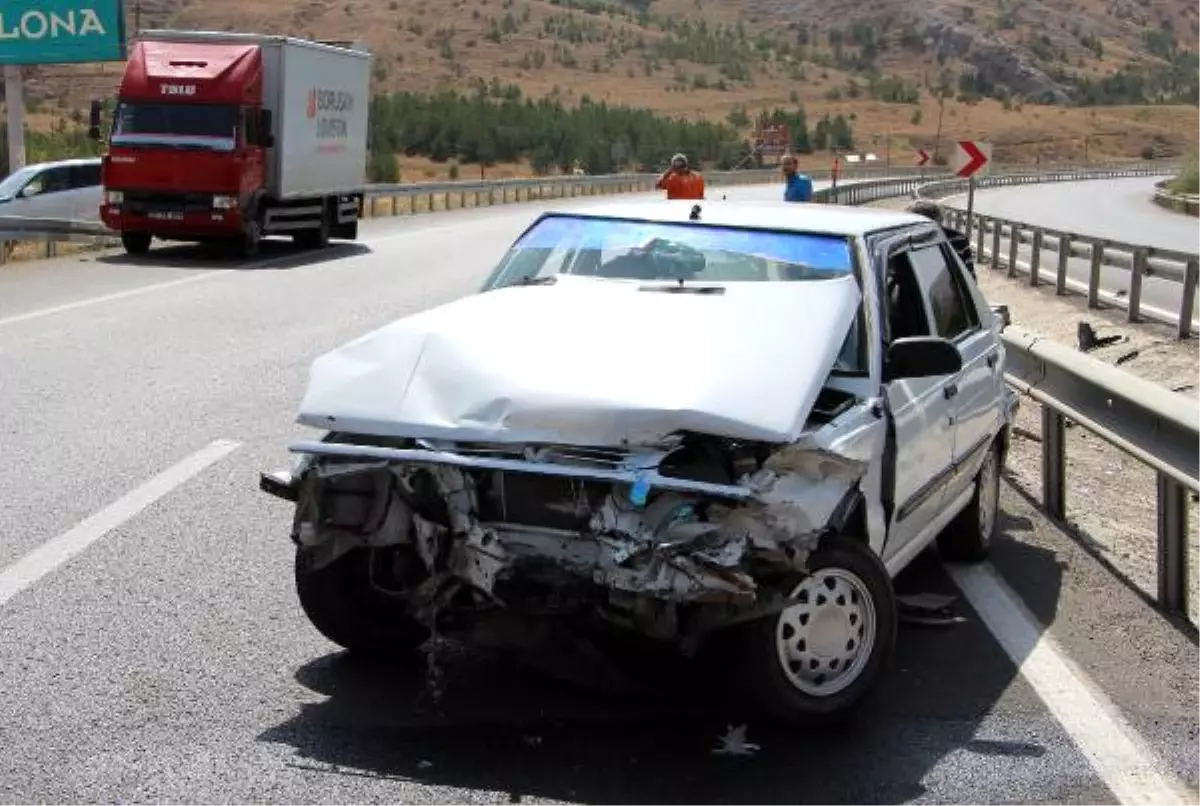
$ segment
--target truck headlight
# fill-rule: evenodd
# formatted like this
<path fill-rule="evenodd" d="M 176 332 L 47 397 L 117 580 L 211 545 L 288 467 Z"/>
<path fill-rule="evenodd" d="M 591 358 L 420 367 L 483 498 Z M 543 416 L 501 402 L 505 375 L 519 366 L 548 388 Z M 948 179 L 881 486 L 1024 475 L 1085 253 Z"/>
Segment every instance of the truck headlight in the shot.
<path fill-rule="evenodd" d="M 213 208 L 220 210 L 229 210 L 236 209 L 237 205 L 237 198 L 233 196 L 223 195 L 214 195 L 213 200 Z"/>
<path fill-rule="evenodd" d="M 123 201 L 123 191 L 104 190 L 104 203 L 112 205 L 117 204 L 121 204 Z"/>

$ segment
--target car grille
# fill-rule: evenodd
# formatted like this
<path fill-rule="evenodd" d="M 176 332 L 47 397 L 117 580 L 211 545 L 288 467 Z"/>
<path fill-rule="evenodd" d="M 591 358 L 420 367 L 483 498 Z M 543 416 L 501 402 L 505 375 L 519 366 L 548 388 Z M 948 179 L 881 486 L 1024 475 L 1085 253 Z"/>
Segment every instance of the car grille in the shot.
<path fill-rule="evenodd" d="M 125 191 L 122 208 L 124 212 L 136 215 L 144 215 L 152 212 L 159 213 L 203 213 L 212 211 L 212 193 L 166 193 L 154 191 Z"/>

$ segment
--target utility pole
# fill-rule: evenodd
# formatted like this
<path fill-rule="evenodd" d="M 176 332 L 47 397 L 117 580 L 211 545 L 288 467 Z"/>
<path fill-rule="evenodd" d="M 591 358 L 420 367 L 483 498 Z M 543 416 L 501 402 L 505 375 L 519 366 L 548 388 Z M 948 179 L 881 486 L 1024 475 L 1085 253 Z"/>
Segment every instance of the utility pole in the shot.
<path fill-rule="evenodd" d="M 25 167 L 24 126 L 24 110 L 21 66 L 10 64 L 4 66 L 4 82 L 7 119 L 8 171 L 12 173 Z"/>
<path fill-rule="evenodd" d="M 135 36 L 141 29 L 141 0 L 135 0 L 135 15 L 134 28 Z"/>
<path fill-rule="evenodd" d="M 939 88 L 938 97 L 939 110 L 932 161 L 936 169 L 938 162 L 938 158 L 940 146 L 940 139 L 941 135 L 944 109 L 944 95 L 942 89 Z"/>

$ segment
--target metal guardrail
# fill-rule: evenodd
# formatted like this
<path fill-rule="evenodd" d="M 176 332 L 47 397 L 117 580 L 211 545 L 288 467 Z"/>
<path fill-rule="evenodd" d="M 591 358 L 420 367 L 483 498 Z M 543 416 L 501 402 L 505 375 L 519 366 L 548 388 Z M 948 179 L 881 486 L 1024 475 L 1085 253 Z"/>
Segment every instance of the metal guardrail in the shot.
<path fill-rule="evenodd" d="M 968 221 L 964 210 L 946 207 L 944 213 L 946 222 L 974 239 L 976 254 L 996 266 L 1005 264 L 1009 277 L 1015 277 L 1019 271 L 1027 275 L 1030 286 L 1036 286 L 1045 281 L 1054 283 L 1057 293 L 1064 294 L 1070 289 L 1086 294 L 1089 308 L 1098 308 L 1101 302 L 1125 310 L 1130 323 L 1150 319 L 1175 326 L 1179 338 L 1187 338 L 1198 328 L 1193 316 L 1200 273 L 1200 255 L 1192 253 L 1069 232 L 977 213 Z M 1156 165 L 1083 175 L 1073 172 L 1056 172 L 1046 176 L 1036 175 L 987 177 L 977 183 L 977 188 L 1056 181 L 1160 175 L 1171 171 L 1169 166 Z M 1150 276 L 1182 284 L 1178 312 L 1163 312 L 1142 306 L 1142 289 L 1145 278 Z M 913 192 L 915 198 L 938 199 L 966 192 L 967 184 L 962 179 L 924 184 Z M 1101 289 L 1101 270 L 1104 265 L 1131 271 L 1129 292 L 1126 297 Z M 1068 278 L 1068 261 L 1072 258 L 1090 260 L 1090 268 L 1087 285 Z M 1058 253 L 1054 274 L 1042 271 L 1042 258 L 1045 251 Z M 1018 247 L 1029 244 L 1029 261 L 1023 266 Z M 1002 247 L 1002 241 L 1007 241 L 1006 257 Z"/>
<path fill-rule="evenodd" d="M 1170 190 L 1167 186 L 1172 180 L 1166 179 L 1156 183 L 1153 199 L 1154 203 L 1167 209 L 1193 216 L 1200 216 L 1200 195 L 1178 193 Z"/>

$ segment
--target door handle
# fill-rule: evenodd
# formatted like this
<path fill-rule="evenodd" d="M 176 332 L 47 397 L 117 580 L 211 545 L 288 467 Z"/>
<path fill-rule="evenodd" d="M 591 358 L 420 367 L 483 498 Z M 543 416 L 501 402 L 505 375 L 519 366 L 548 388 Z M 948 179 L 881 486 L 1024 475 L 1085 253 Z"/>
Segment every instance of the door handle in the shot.
<path fill-rule="evenodd" d="M 994 368 L 998 360 L 998 355 L 994 352 L 988 354 L 986 361 L 989 368 Z"/>
<path fill-rule="evenodd" d="M 959 390 L 957 384 L 953 382 L 946 384 L 943 390 L 944 397 L 948 400 L 956 396 Z"/>

